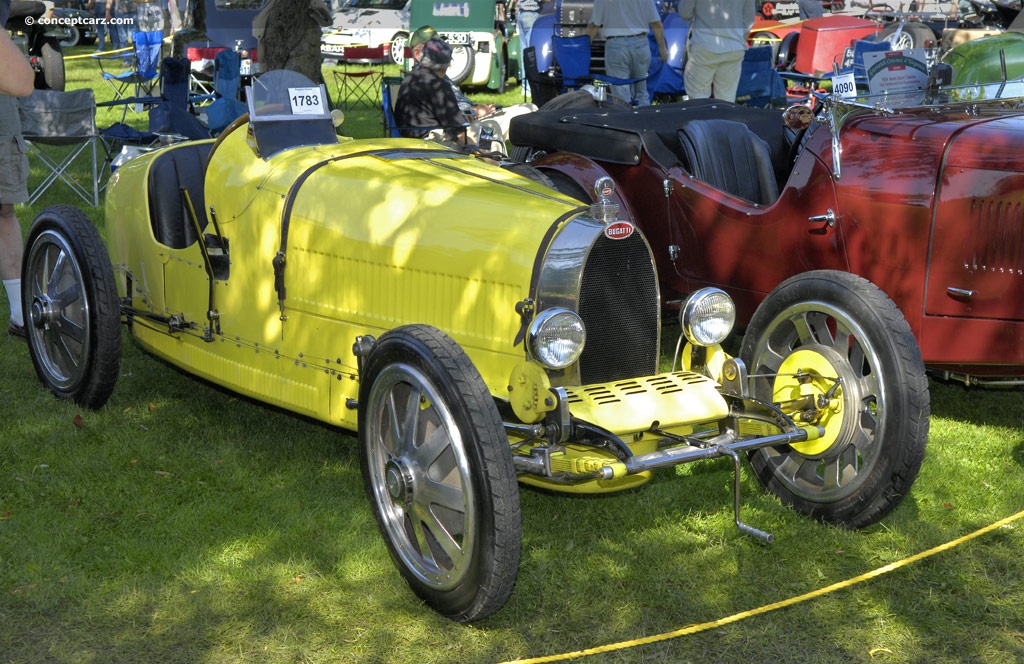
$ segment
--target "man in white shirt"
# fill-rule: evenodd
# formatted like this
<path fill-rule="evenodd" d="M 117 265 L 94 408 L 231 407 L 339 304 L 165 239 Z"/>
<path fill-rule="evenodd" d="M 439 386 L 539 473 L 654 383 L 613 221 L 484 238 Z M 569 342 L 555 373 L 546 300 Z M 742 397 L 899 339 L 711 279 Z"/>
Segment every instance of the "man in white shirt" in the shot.
<path fill-rule="evenodd" d="M 691 98 L 713 98 L 734 102 L 741 72 L 742 63 L 747 47 L 747 40 L 755 18 L 755 4 L 749 0 L 680 0 L 678 14 L 690 23 L 690 33 L 687 45 L 687 60 L 684 72 L 684 83 L 686 94 Z"/>

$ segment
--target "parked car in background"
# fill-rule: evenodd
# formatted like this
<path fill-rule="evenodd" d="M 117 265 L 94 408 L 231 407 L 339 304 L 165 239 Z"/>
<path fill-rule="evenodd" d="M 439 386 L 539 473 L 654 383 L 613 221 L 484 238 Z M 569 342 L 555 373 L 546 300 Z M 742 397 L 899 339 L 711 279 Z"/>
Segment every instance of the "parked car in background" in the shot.
<path fill-rule="evenodd" d="M 381 56 L 393 63 L 404 63 L 406 45 L 410 32 L 410 8 L 413 0 L 348 0 L 332 3 L 333 25 L 325 29 L 321 42 L 321 52 L 326 60 L 338 59 L 346 46 L 357 46 L 381 50 Z"/>
<path fill-rule="evenodd" d="M 1024 162 L 1024 83 L 995 84 L 828 101 L 813 119 L 805 106 L 782 110 L 748 108 L 707 99 L 635 110 L 621 109 L 543 111 L 512 121 L 513 156 L 546 173 L 562 191 L 589 202 L 593 178 L 608 177 L 615 182 L 623 215 L 643 230 L 652 243 L 662 283 L 670 294 L 714 285 L 728 291 L 736 301 L 740 325 L 747 328 L 743 357 L 753 374 L 779 366 L 779 350 L 793 343 L 785 329 L 795 327 L 801 338 L 829 322 L 814 322 L 802 304 L 779 305 L 776 321 L 768 325 L 754 311 L 769 306 L 771 291 L 797 275 L 820 270 L 867 279 L 895 302 L 913 330 L 926 365 L 938 375 L 972 384 L 1024 384 Z M 864 335 L 880 341 L 891 335 L 889 318 L 870 315 L 849 328 L 851 339 Z M 891 367 L 890 360 L 865 349 L 861 371 L 879 378 Z M 834 301 L 834 312 L 851 320 L 857 315 L 823 288 L 803 290 L 809 300 Z"/>
<path fill-rule="evenodd" d="M 717 288 L 671 295 L 681 303 L 678 353 L 672 368 L 662 368 L 662 298 L 651 248 L 641 230 L 617 214 L 613 184 L 599 177 L 593 207 L 557 192 L 530 166 L 503 168 L 435 143 L 408 139 L 340 140 L 334 132 L 323 88 L 292 72 L 270 71 L 255 79 L 247 97 L 250 114 L 212 141 L 192 141 L 150 152 L 119 167 L 106 191 L 106 247 L 93 223 L 69 205 L 47 208 L 33 223 L 26 240 L 22 282 L 29 350 L 37 375 L 53 394 L 94 409 L 108 402 L 120 377 L 121 323 L 139 346 L 186 372 L 276 406 L 356 432 L 367 495 L 394 562 L 415 592 L 432 608 L 455 621 L 475 621 L 500 609 L 513 589 L 520 559 L 521 515 L 517 481 L 562 493 L 604 493 L 636 488 L 660 468 L 725 456 L 735 468 L 732 502 L 739 530 L 767 542 L 772 536 L 740 521 L 740 456 L 750 454 L 759 482 L 798 512 L 842 527 L 862 527 L 880 520 L 906 497 L 924 457 L 929 411 L 927 382 L 908 327 L 879 293 L 858 281 L 828 307 L 862 306 L 886 318 L 886 337 L 861 328 L 860 311 L 831 328 L 815 312 L 823 300 L 799 296 L 809 284 L 792 282 L 768 299 L 766 338 L 772 360 L 750 372 L 721 348 L 735 313 L 731 299 Z M 820 345 L 786 346 L 775 308 L 804 314 Z M 703 260 L 735 266 L 739 256 L 706 253 Z"/>
<path fill-rule="evenodd" d="M 795 0 L 759 0 L 758 14 L 766 19 L 775 20 L 779 20 L 789 18 L 799 17 L 799 3 Z M 822 0 L 821 4 L 824 12 L 838 12 L 845 9 L 847 4 L 842 0 Z"/>
<path fill-rule="evenodd" d="M 958 45 L 946 52 L 942 57 L 942 62 L 951 65 L 954 70 L 953 83 L 959 85 L 965 85 L 973 83 L 991 82 L 1024 77 L 1024 14 L 1019 13 L 1006 30 L 998 34 L 984 37 Z"/>
<path fill-rule="evenodd" d="M 26 55 L 36 74 L 35 85 L 36 89 L 49 89 L 61 91 L 65 90 L 65 70 L 60 31 L 51 30 L 48 24 L 40 20 L 47 12 L 46 6 L 41 2 L 22 0 L 13 0 L 5 28 L 11 32 L 14 41 Z"/>
<path fill-rule="evenodd" d="M 411 5 L 411 24 L 413 30 L 428 25 L 434 28 L 444 40 L 453 46 L 452 63 L 448 70 L 448 76 L 455 83 L 468 86 L 484 86 L 503 93 L 509 75 L 519 76 L 519 43 L 511 22 L 506 22 L 503 12 L 505 5 L 494 0 L 463 0 L 459 2 L 436 2 L 422 0 Z"/>
<path fill-rule="evenodd" d="M 92 10 L 85 10 L 85 0 L 59 0 L 54 6 L 52 13 L 54 21 L 51 25 L 53 30 L 59 32 L 61 37 L 60 41 L 62 48 L 70 48 L 80 44 L 87 45 L 95 43 L 97 37 L 97 33 Z"/>
<path fill-rule="evenodd" d="M 573 37 L 585 34 L 592 12 L 593 0 L 555 0 L 542 6 L 541 14 L 534 25 L 531 41 L 536 53 L 538 71 L 547 72 L 556 65 L 552 48 L 552 37 Z M 666 62 L 662 63 L 657 56 L 657 45 L 652 34 L 648 35 L 653 54 L 648 82 L 649 92 L 653 95 L 675 96 L 682 93 L 682 69 L 689 26 L 674 10 L 670 3 L 659 3 L 659 9 L 663 24 L 669 56 Z M 605 45 L 603 35 L 599 34 L 592 43 L 591 72 L 605 74 L 604 55 Z"/>

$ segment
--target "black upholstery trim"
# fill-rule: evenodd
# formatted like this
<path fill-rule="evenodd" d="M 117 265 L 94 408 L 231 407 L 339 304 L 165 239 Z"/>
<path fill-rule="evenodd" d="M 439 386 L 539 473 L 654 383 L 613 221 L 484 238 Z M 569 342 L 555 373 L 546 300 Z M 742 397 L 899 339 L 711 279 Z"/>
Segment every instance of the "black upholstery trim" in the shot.
<path fill-rule="evenodd" d="M 171 248 L 182 249 L 191 246 L 197 238 L 180 190 L 186 188 L 194 206 L 200 227 L 204 229 L 208 222 L 205 200 L 205 165 L 213 144 L 212 142 L 190 142 L 162 151 L 151 164 L 148 180 L 149 212 L 154 235 L 158 242 Z"/>
<path fill-rule="evenodd" d="M 694 177 L 736 197 L 758 204 L 770 204 L 778 198 L 778 188 L 767 144 L 744 125 L 730 120 L 713 119 L 687 122 L 678 132 L 681 148 L 687 159 L 691 173 Z"/>

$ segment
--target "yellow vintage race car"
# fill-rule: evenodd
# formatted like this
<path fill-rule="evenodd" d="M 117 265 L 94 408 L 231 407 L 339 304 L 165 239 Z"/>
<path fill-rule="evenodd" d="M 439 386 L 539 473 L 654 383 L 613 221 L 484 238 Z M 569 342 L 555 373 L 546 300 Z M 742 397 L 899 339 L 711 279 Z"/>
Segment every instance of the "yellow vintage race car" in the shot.
<path fill-rule="evenodd" d="M 814 301 L 806 307 L 816 326 L 834 331 L 835 343 L 788 349 L 775 377 L 774 404 L 751 398 L 744 364 L 721 350 L 736 315 L 731 299 L 719 289 L 703 289 L 678 302 L 682 334 L 671 369 L 662 370 L 662 303 L 651 249 L 639 229 L 617 218 L 610 179 L 596 182 L 596 204 L 586 206 L 514 171 L 434 143 L 401 139 L 352 140 L 338 137 L 326 108 L 325 90 L 292 72 L 268 72 L 248 92 L 249 112 L 216 139 L 168 146 L 129 161 L 114 174 L 106 199 L 106 244 L 85 215 L 67 205 L 48 208 L 33 222 L 26 244 L 23 285 L 30 353 L 39 378 L 54 394 L 94 409 L 107 403 L 118 377 L 123 323 L 134 342 L 175 366 L 242 394 L 358 433 L 365 488 L 395 563 L 413 590 L 438 612 L 460 622 L 480 619 L 500 609 L 512 591 L 519 565 L 521 524 L 518 481 L 558 492 L 609 492 L 638 486 L 658 468 L 727 456 L 735 462 L 734 509 L 739 530 L 769 542 L 772 536 L 739 520 L 740 456 L 771 451 L 766 487 L 801 513 L 850 528 L 872 524 L 893 509 L 908 492 L 924 456 L 923 437 L 906 435 L 908 421 L 927 428 L 927 384 L 885 384 L 864 375 L 864 356 L 849 324 L 816 317 Z M 915 392 L 918 412 L 889 412 L 876 390 Z M 924 376 L 919 356 L 908 372 Z"/>

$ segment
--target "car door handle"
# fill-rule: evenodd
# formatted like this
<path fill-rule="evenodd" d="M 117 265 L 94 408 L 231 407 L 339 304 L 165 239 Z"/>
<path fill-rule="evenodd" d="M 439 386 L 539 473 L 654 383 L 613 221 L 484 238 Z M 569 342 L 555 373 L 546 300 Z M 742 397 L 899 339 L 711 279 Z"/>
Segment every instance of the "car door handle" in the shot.
<path fill-rule="evenodd" d="M 812 223 L 819 223 L 824 222 L 829 227 L 835 227 L 836 221 L 836 216 L 833 210 L 830 207 L 825 214 L 812 216 L 808 218 L 808 221 Z"/>

